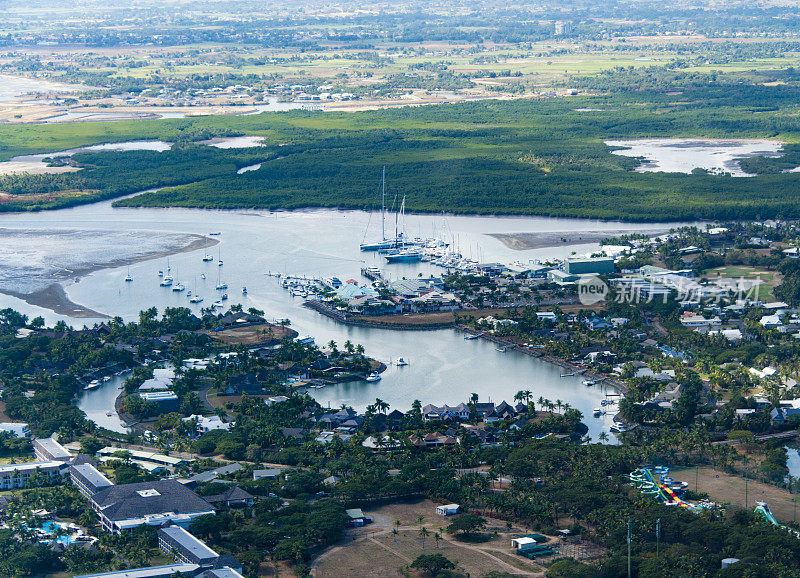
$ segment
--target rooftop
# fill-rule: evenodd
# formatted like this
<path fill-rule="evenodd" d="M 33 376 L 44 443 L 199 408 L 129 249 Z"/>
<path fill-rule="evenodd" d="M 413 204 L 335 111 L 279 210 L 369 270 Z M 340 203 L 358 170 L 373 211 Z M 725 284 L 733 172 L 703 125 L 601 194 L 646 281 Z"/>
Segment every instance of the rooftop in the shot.
<path fill-rule="evenodd" d="M 0 466 L 0 475 L 6 473 L 12 473 L 16 471 L 34 470 L 38 468 L 46 469 L 56 467 L 65 467 L 64 463 L 60 461 L 47 461 L 43 462 L 40 461 L 36 462 L 29 462 Z"/>
<path fill-rule="evenodd" d="M 167 565 L 110 572 L 76 576 L 75 578 L 153 578 L 170 577 L 178 573 L 182 575 L 190 576 L 195 574 L 199 570 L 199 566 L 195 564 L 171 564 Z"/>
<path fill-rule="evenodd" d="M 96 492 L 92 500 L 99 508 L 104 516 L 113 521 L 130 519 L 162 513 L 189 514 L 207 512 L 211 512 L 215 509 L 199 496 L 176 480 L 170 479 L 121 485 L 103 488 Z"/>
<path fill-rule="evenodd" d="M 92 485 L 96 489 L 113 485 L 106 477 L 91 464 L 87 463 L 71 466 L 71 473 L 76 473 L 86 482 Z"/>
<path fill-rule="evenodd" d="M 39 447 L 43 451 L 52 459 L 68 459 L 72 458 L 72 454 L 63 447 L 59 442 L 52 438 L 38 438 L 34 440 L 34 445 Z"/>
<path fill-rule="evenodd" d="M 213 550 L 200 540 L 186 530 L 179 526 L 174 525 L 165 527 L 160 529 L 160 533 L 168 537 L 178 545 L 183 551 L 183 555 L 190 555 L 197 560 L 210 560 L 218 558 L 219 554 Z"/>

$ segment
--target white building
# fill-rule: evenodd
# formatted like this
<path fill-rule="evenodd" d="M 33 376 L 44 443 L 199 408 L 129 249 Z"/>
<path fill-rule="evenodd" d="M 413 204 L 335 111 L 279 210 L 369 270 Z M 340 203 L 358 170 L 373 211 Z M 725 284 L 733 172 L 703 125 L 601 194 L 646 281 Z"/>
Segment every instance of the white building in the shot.
<path fill-rule="evenodd" d="M 183 421 L 188 422 L 193 419 L 197 419 L 197 432 L 201 434 L 216 430 L 229 430 L 232 424 L 223 422 L 218 416 L 205 417 L 205 416 L 195 414 L 183 419 Z"/>
<path fill-rule="evenodd" d="M 457 504 L 449 504 L 447 505 L 437 506 L 436 509 L 437 514 L 444 516 L 453 515 L 459 513 L 460 506 Z"/>
<path fill-rule="evenodd" d="M 41 484 L 46 485 L 58 482 L 68 473 L 68 465 L 63 462 L 57 461 L 47 461 L 45 462 L 32 462 L 0 466 L 0 490 L 8 490 L 26 487 L 37 474 L 41 476 Z"/>
<path fill-rule="evenodd" d="M 23 422 L 0 422 L 0 433 L 4 432 L 12 434 L 15 437 L 26 437 L 30 435 L 30 430 L 28 424 Z"/>

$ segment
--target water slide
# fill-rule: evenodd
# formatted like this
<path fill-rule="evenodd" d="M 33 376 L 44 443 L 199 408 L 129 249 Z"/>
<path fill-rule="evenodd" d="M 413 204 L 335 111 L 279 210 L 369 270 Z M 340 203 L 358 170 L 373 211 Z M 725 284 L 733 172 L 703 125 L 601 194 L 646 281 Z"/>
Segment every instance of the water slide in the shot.
<path fill-rule="evenodd" d="M 757 505 L 755 509 L 755 513 L 761 514 L 766 521 L 773 525 L 783 527 L 777 521 L 771 511 L 768 505 L 764 502 L 757 502 L 756 501 Z"/>
<path fill-rule="evenodd" d="M 630 479 L 635 483 L 638 489 L 644 493 L 656 494 L 666 503 L 678 505 L 687 509 L 695 510 L 700 507 L 685 502 L 678 497 L 673 490 L 656 480 L 650 468 L 642 468 L 633 472 L 629 475 Z M 666 469 L 663 475 L 667 475 L 668 471 Z"/>

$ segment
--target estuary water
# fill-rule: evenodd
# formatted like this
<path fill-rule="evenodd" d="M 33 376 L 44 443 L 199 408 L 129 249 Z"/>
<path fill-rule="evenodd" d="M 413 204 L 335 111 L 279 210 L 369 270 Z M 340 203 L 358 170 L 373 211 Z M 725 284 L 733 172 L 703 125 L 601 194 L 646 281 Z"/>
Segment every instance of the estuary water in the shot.
<path fill-rule="evenodd" d="M 582 385 L 580 376 L 560 378 L 561 368 L 516 352 L 498 352 L 493 343 L 465 339 L 455 330 L 408 332 L 343 326 L 301 306 L 301 301 L 284 291 L 267 271 L 318 277 L 336 275 L 343 280 L 360 278 L 361 266 L 380 266 L 390 280 L 442 271 L 429 263 L 385 265 L 380 255 L 359 252 L 359 243 L 380 236 L 380 215 L 356 211 L 314 210 L 288 212 L 113 208 L 108 201 L 59 211 L 0 215 L 0 238 L 7 253 L 25 252 L 27 259 L 0 261 L 0 288 L 13 280 L 19 297 L 0 293 L 0 307 L 13 307 L 31 316 L 43 315 L 49 324 L 61 319 L 75 326 L 103 321 L 100 317 L 77 319 L 25 301 L 25 267 L 37 263 L 36 287 L 49 278 L 63 286 L 68 299 L 90 311 L 132 320 L 146 307 L 186 306 L 198 311 L 201 305 L 190 304 L 186 295 L 159 286 L 158 270 L 170 267 L 175 278 L 204 299 L 204 307 L 219 298 L 215 287 L 220 281 L 228 284 L 229 303 L 262 309 L 269 318 L 289 318 L 300 335 L 313 335 L 321 345 L 331 340 L 364 344 L 367 353 L 390 366 L 379 383 L 351 383 L 309 391 L 323 404 L 335 407 L 345 403 L 361 410 L 379 397 L 396 409 L 407 410 L 415 398 L 426 404 L 458 404 L 477 392 L 482 401 L 511 401 L 519 389 L 531 389 L 535 398 L 559 399 L 582 411 L 593 439 L 610 427 L 612 416 L 591 417 L 605 393 L 603 387 Z M 485 262 L 542 259 L 586 253 L 599 247 L 596 243 L 577 243 L 527 250 L 514 250 L 489 234 L 540 233 L 574 233 L 650 229 L 655 225 L 530 217 L 407 215 L 406 229 L 410 235 L 439 236 L 454 244 L 463 254 Z M 166 252 L 181 238 L 200 235 L 220 244 L 203 243 L 193 250 L 160 258 L 107 267 L 107 262 L 119 263 L 119 253 L 128 247 L 132 256 L 156 245 Z M 119 429 L 118 421 L 104 415 L 112 408 L 118 385 L 113 381 L 81 398 L 80 407 L 102 425 Z M 97 271 L 65 277 L 64 271 L 87 270 L 87 242 L 97 257 Z M 396 368 L 391 362 L 402 355 L 410 365 Z M 201 261 L 206 252 L 215 257 L 213 262 Z M 133 282 L 124 282 L 129 270 Z"/>
<path fill-rule="evenodd" d="M 640 172 L 668 172 L 691 173 L 696 167 L 715 172 L 727 172 L 736 177 L 754 176 L 742 170 L 738 161 L 743 158 L 753 156 L 778 157 L 782 155 L 783 143 L 778 141 L 749 139 L 657 138 L 613 141 L 606 141 L 607 146 L 626 147 L 612 152 L 617 155 L 642 158 L 643 162 L 636 170 Z"/>

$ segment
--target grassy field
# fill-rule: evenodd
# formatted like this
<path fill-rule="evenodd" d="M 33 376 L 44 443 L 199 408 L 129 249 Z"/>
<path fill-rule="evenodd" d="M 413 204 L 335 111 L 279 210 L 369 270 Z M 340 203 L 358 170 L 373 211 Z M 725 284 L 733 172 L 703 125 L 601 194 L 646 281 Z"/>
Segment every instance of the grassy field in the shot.
<path fill-rule="evenodd" d="M 789 522 L 795 520 L 796 503 L 794 498 L 800 498 L 797 494 L 791 494 L 786 490 L 754 480 L 748 480 L 746 484 L 744 478 L 728 474 L 709 467 L 701 467 L 697 472 L 698 490 L 709 495 L 710 499 L 720 504 L 729 504 L 754 510 L 756 501 L 767 502 L 775 517 L 782 522 Z M 672 477 L 689 483 L 689 489 L 695 490 L 696 469 L 692 468 L 675 468 L 670 471 Z M 745 484 L 747 487 L 747 503 L 745 504 Z"/>
<path fill-rule="evenodd" d="M 711 280 L 718 278 L 754 280 L 761 280 L 756 293 L 756 298 L 762 301 L 774 301 L 774 288 L 781 283 L 782 277 L 780 273 L 775 271 L 769 271 L 754 267 L 746 266 L 727 266 L 709 270 L 705 273 L 704 278 Z"/>

